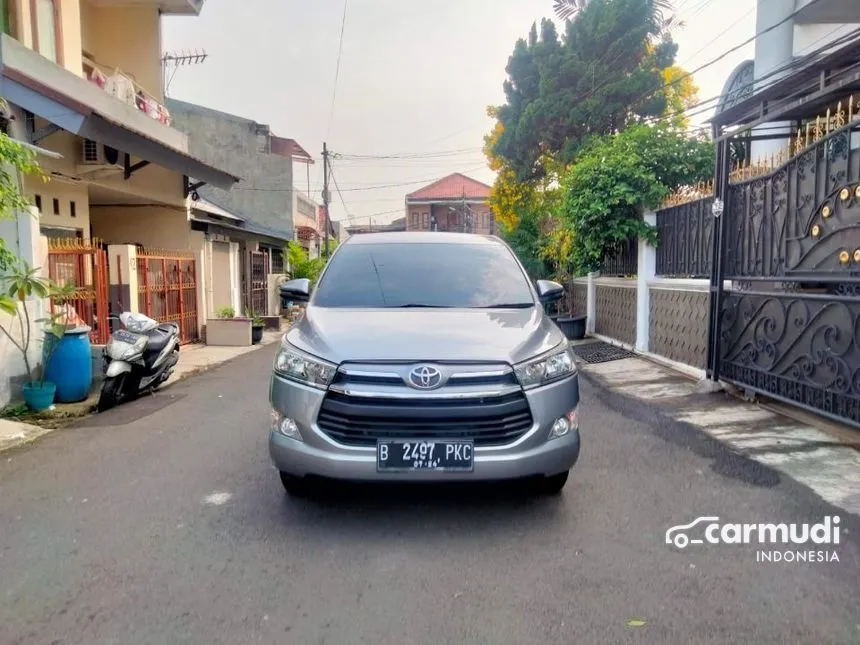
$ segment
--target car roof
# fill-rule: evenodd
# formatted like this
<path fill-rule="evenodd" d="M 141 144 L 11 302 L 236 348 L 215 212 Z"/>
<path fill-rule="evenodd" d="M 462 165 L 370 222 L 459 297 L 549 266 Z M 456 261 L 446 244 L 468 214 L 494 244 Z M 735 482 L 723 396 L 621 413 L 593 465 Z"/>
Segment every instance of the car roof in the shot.
<path fill-rule="evenodd" d="M 435 243 L 465 245 L 503 245 L 502 241 L 496 236 L 445 232 L 412 231 L 408 232 L 388 232 L 356 234 L 348 238 L 345 243 L 350 245 L 363 244 L 419 244 Z"/>

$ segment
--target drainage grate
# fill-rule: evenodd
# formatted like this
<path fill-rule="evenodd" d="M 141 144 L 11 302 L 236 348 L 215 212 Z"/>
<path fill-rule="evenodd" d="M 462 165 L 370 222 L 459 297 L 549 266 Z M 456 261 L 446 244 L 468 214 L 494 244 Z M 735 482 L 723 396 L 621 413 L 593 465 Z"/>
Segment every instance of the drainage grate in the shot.
<path fill-rule="evenodd" d="M 632 352 L 608 343 L 599 341 L 582 345 L 577 345 L 572 347 L 573 352 L 581 359 L 587 363 L 592 364 L 601 363 L 635 357 Z"/>

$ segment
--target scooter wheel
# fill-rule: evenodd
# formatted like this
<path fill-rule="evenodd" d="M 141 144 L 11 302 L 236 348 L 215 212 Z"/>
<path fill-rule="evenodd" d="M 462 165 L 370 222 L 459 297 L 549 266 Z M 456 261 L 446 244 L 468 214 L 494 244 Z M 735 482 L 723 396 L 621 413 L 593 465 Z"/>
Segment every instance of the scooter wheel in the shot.
<path fill-rule="evenodd" d="M 97 406 L 97 412 L 103 412 L 112 408 L 120 404 L 128 396 L 127 385 L 129 381 L 127 374 L 122 374 L 116 377 L 109 377 L 104 380 Z"/>

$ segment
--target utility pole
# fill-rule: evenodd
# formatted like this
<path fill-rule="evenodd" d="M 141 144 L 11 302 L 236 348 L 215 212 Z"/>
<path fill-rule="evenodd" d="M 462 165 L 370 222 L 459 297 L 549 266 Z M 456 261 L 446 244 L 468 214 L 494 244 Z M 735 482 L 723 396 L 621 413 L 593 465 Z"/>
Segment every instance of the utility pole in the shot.
<path fill-rule="evenodd" d="M 328 153 L 327 145 L 324 141 L 323 148 L 324 178 L 323 196 L 324 212 L 324 257 L 328 260 L 329 250 L 329 191 L 328 184 L 329 176 Z"/>

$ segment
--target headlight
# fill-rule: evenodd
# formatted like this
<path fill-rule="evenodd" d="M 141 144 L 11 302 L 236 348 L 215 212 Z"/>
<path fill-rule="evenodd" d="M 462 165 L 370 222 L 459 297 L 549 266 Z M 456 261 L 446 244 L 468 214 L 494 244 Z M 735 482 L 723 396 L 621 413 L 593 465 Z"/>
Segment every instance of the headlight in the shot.
<path fill-rule="evenodd" d="M 516 377 L 523 388 L 535 387 L 569 375 L 577 370 L 571 349 L 567 346 L 565 349 L 545 357 L 519 364 L 515 368 Z"/>
<path fill-rule="evenodd" d="M 118 360 L 130 361 L 143 354 L 147 345 L 147 336 L 139 336 L 133 344 L 122 342 L 123 341 L 112 340 L 109 354 L 111 358 Z"/>
<path fill-rule="evenodd" d="M 335 376 L 336 366 L 330 364 L 301 352 L 289 345 L 283 340 L 275 359 L 274 369 L 277 374 L 309 385 L 323 389 L 327 388 Z"/>

